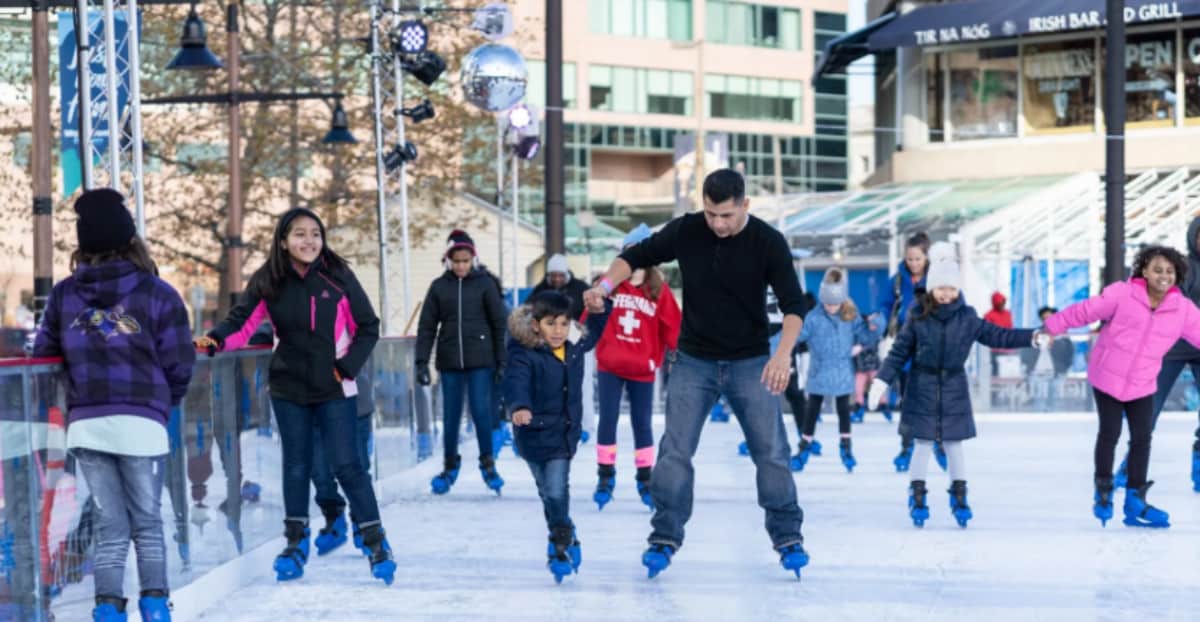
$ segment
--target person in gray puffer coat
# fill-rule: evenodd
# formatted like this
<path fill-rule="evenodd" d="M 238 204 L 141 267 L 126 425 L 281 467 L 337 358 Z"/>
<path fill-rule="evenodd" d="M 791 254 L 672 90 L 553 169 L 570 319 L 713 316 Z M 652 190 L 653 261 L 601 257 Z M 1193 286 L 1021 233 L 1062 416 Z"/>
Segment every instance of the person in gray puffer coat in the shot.
<path fill-rule="evenodd" d="M 853 359 L 863 348 L 876 345 L 882 335 L 870 329 L 849 297 L 846 272 L 832 267 L 826 273 L 819 290 L 818 300 L 822 304 L 806 315 L 798 341 L 808 343 L 810 359 L 806 388 L 808 395 L 804 425 L 798 453 L 791 462 L 793 470 L 802 471 L 811 453 L 817 417 L 825 396 L 834 397 L 839 421 L 840 453 L 844 466 L 852 471 L 856 463 L 851 450 L 850 396 L 854 392 L 855 374 Z"/>
<path fill-rule="evenodd" d="M 1165 355 L 1157 381 L 1157 389 L 1154 399 L 1154 419 L 1155 423 L 1177 379 L 1185 366 L 1190 367 L 1195 385 L 1200 389 L 1200 351 L 1182 339 Z M 1189 226 L 1186 239 L 1188 269 L 1184 282 L 1178 285 L 1183 293 L 1194 303 L 1200 305 L 1200 218 L 1195 218 Z M 1191 475 L 1194 491 L 1200 493 L 1200 425 L 1197 426 L 1191 464 Z M 1116 478 L 1118 482 L 1125 477 L 1126 463 L 1123 459 Z"/>

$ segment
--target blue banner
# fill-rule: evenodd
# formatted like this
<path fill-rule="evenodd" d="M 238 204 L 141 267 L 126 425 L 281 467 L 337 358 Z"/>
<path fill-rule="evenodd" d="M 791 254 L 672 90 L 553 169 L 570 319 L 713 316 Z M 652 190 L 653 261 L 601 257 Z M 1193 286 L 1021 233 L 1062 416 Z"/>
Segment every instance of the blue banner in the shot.
<path fill-rule="evenodd" d="M 58 38 L 61 108 L 61 162 L 63 177 L 63 197 L 70 197 L 82 183 L 80 132 L 80 103 L 78 95 L 79 77 L 75 20 L 64 13 L 58 21 Z M 103 16 L 100 11 L 90 11 L 87 20 L 88 27 L 91 106 L 92 147 L 95 153 L 102 153 L 107 149 L 111 133 L 108 122 L 108 100 L 105 87 L 107 79 L 104 62 L 104 37 Z M 128 66 L 128 25 L 125 12 L 116 12 L 114 17 L 117 65 Z M 129 72 L 119 75 L 117 104 L 119 118 L 124 119 L 129 103 Z"/>

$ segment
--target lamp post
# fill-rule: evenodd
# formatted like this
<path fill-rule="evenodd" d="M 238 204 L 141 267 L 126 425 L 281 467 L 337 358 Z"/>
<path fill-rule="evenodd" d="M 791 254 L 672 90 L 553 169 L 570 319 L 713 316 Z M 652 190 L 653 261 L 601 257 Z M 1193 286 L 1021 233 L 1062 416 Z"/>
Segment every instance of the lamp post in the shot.
<path fill-rule="evenodd" d="M 292 92 L 284 93 L 240 92 L 240 39 L 237 2 L 230 2 L 226 7 L 226 27 L 228 50 L 228 91 L 223 93 L 200 95 L 171 96 L 141 100 L 145 105 L 215 103 L 224 104 L 227 109 L 229 176 L 227 217 L 224 243 L 226 255 L 225 278 L 218 302 L 220 314 L 232 306 L 240 293 L 245 244 L 242 238 L 244 216 L 243 209 L 241 173 L 240 102 L 271 102 L 313 100 L 336 100 L 331 128 L 323 140 L 326 144 L 351 144 L 357 142 L 349 132 L 347 116 L 341 104 L 342 92 Z M 181 49 L 166 67 L 172 70 L 205 71 L 221 68 L 220 60 L 207 48 L 205 26 L 193 7 L 186 20 L 181 38 Z"/>

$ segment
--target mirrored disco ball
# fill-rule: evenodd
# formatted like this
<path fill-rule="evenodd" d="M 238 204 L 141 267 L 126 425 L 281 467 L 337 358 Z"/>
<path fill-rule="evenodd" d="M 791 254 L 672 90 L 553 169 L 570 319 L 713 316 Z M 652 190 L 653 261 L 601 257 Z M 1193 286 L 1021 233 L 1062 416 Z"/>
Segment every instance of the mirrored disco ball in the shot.
<path fill-rule="evenodd" d="M 490 112 L 498 112 L 506 110 L 518 103 L 524 97 L 527 81 L 527 68 L 524 60 L 517 51 L 510 47 L 501 44 L 489 43 L 480 46 L 469 53 L 462 63 L 461 79 L 465 99 L 477 107 Z"/>

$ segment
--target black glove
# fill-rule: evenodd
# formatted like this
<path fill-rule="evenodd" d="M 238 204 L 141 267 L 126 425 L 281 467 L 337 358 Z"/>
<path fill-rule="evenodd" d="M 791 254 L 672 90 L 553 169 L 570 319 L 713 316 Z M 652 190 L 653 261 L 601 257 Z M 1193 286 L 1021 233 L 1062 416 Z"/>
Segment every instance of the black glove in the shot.
<path fill-rule="evenodd" d="M 431 383 L 431 378 L 429 370 L 427 366 L 419 366 L 416 371 L 416 379 L 419 385 L 424 386 L 429 386 Z"/>

